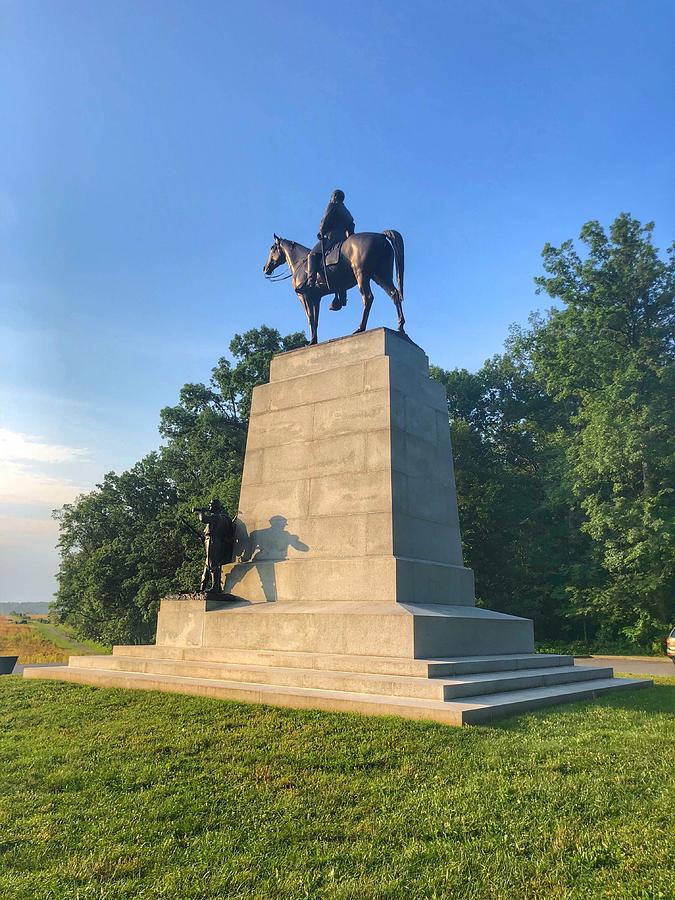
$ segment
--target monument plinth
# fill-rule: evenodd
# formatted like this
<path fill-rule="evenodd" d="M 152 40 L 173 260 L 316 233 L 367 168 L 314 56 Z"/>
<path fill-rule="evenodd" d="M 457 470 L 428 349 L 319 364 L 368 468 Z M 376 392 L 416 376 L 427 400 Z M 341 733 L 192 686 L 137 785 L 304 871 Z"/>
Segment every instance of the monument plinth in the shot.
<path fill-rule="evenodd" d="M 446 398 L 443 386 L 429 378 L 427 355 L 404 335 L 383 328 L 279 355 L 272 361 L 269 384 L 254 388 L 235 542 L 236 563 L 223 567 L 224 591 L 242 603 L 227 608 L 223 615 L 206 615 L 201 639 L 204 646 L 347 653 L 408 657 L 462 653 L 532 652 L 533 644 L 531 621 L 475 609 L 473 573 L 463 565 Z M 185 638 L 175 630 L 176 607 L 161 607 L 157 643 L 174 643 Z M 163 626 L 167 615 L 172 620 L 171 633 Z"/>
<path fill-rule="evenodd" d="M 150 647 L 116 647 L 112 657 L 71 657 L 69 667 L 25 669 L 26 676 L 194 693 L 282 705 L 430 718 L 451 724 L 486 721 L 508 712 L 599 695 L 605 691 L 651 683 L 612 678 L 612 669 L 575 668 L 571 657 L 534 654 L 532 621 L 475 607 L 473 574 L 463 563 L 445 391 L 429 377 L 427 355 L 404 335 L 382 328 L 274 357 L 268 383 L 254 389 L 235 541 L 236 562 L 222 568 L 224 596 L 199 594 L 164 598 L 159 613 L 156 644 Z"/>
<path fill-rule="evenodd" d="M 242 484 L 235 554 L 245 561 L 229 569 L 224 589 L 251 600 L 284 601 L 308 600 L 417 602 L 474 605 L 473 575 L 463 564 L 445 392 L 441 385 L 429 379 L 427 356 L 414 343 L 386 328 L 281 355 L 272 361 L 269 383 L 254 390 Z M 267 566 L 269 581 L 263 576 L 262 566 Z"/>

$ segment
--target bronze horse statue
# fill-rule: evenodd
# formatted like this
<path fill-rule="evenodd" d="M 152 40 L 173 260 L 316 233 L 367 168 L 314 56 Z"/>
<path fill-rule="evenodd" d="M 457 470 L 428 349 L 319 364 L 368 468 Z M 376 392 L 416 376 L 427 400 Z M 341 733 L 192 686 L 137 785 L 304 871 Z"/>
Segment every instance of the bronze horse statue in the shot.
<path fill-rule="evenodd" d="M 404 247 L 403 239 L 398 231 L 388 230 L 381 233 L 356 233 L 346 238 L 342 244 L 337 265 L 329 270 L 327 284 L 325 272 L 321 274 L 321 279 L 316 288 L 301 290 L 305 281 L 306 265 L 309 248 L 293 241 L 281 238 L 276 235 L 263 271 L 268 278 L 282 264 L 287 263 L 291 271 L 292 285 L 305 310 L 310 330 L 310 343 L 316 345 L 320 303 L 322 296 L 358 286 L 363 302 L 363 315 L 356 333 L 365 331 L 373 298 L 370 281 L 375 281 L 394 301 L 398 318 L 398 332 L 404 333 L 403 297 Z M 398 288 L 393 281 L 393 270 L 395 262 Z"/>

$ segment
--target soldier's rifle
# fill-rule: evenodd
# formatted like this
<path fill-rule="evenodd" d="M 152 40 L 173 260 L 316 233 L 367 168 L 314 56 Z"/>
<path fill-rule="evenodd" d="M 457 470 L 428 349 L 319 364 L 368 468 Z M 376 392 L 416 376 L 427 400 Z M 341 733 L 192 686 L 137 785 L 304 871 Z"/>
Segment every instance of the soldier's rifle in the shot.
<path fill-rule="evenodd" d="M 177 516 L 178 521 L 191 531 L 199 539 L 202 544 L 204 543 L 204 537 L 203 533 L 194 527 L 194 526 L 181 516 Z M 204 508 L 198 511 L 206 511 Z"/>

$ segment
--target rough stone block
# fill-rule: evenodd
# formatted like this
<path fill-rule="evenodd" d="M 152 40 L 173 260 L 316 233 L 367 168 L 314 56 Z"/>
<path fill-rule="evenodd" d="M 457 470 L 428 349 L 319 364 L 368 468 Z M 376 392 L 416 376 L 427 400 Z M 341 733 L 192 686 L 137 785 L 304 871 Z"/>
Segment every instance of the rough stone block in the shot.
<path fill-rule="evenodd" d="M 390 384 L 390 366 L 388 357 L 377 357 L 367 360 L 364 364 L 365 369 L 364 382 L 364 391 L 385 390 L 389 390 Z"/>
<path fill-rule="evenodd" d="M 393 538 L 393 528 L 392 517 L 388 511 L 384 513 L 372 513 L 367 515 L 366 520 L 366 555 L 394 555 Z"/>
<path fill-rule="evenodd" d="M 419 397 L 412 395 L 407 395 L 405 399 L 405 431 L 422 440 L 436 443 L 436 410 L 422 401 Z"/>
<path fill-rule="evenodd" d="M 364 381 L 365 363 L 360 361 L 354 364 L 305 375 L 301 375 L 282 381 L 269 383 L 256 388 L 257 408 L 261 412 L 287 409 L 360 393 L 364 391 Z"/>
<path fill-rule="evenodd" d="M 394 517 L 393 551 L 396 556 L 445 563 L 462 567 L 461 539 L 458 526 L 420 519 L 400 513 Z"/>
<path fill-rule="evenodd" d="M 287 518 L 283 522 L 264 520 L 247 522 L 248 550 L 244 544 L 243 534 L 237 549 L 237 556 L 242 556 L 246 562 L 254 551 L 258 560 L 278 560 L 293 558 L 360 556 L 366 555 L 366 535 L 370 516 L 361 513 L 341 516 L 317 517 L 308 516 Z"/>
<path fill-rule="evenodd" d="M 158 617 L 156 643 L 171 646 L 194 647 L 201 646 L 203 639 L 203 631 L 206 603 L 204 599 L 190 599 L 164 598 L 161 602 Z"/>
<path fill-rule="evenodd" d="M 360 433 L 377 430 L 389 427 L 390 414 L 389 398 L 386 391 L 371 391 L 319 403 L 314 408 L 314 437 L 318 439 L 348 433 Z"/>
<path fill-rule="evenodd" d="M 447 412 L 440 412 L 436 411 L 436 427 L 437 443 L 441 446 L 446 447 L 451 454 L 451 435 L 448 415 Z M 450 456 L 451 466 L 452 468 L 452 456 Z"/>
<path fill-rule="evenodd" d="M 263 451 L 262 475 L 261 480 L 266 483 L 273 483 L 280 480 L 315 478 L 364 471 L 366 463 L 366 435 L 358 433 L 307 442 L 297 442 L 273 448 L 267 448 Z"/>
<path fill-rule="evenodd" d="M 397 558 L 397 584 L 396 591 L 398 602 L 408 603 L 465 606 L 474 607 L 474 582 L 472 570 L 463 567 L 415 559 Z"/>
<path fill-rule="evenodd" d="M 385 356 L 386 329 L 376 329 L 361 334 L 326 342 L 315 346 L 302 348 L 277 355 L 272 361 L 270 371 L 270 383 L 345 366 L 377 356 Z"/>
<path fill-rule="evenodd" d="M 384 469 L 365 472 L 330 476 L 322 478 L 316 478 L 311 481 L 311 491 L 309 503 L 309 511 L 312 516 L 329 516 L 337 514 L 372 512 L 391 512 L 391 492 L 392 488 L 390 473 Z"/>
<path fill-rule="evenodd" d="M 308 512 L 310 480 L 296 480 L 294 481 L 279 481 L 273 485 L 267 484 L 248 484 L 240 497 L 240 517 L 243 523 L 264 521 L 277 516 L 286 518 L 307 516 Z"/>
<path fill-rule="evenodd" d="M 269 447 L 274 447 L 296 441 L 308 441 L 313 439 L 313 406 L 301 406 L 296 408 L 266 412 L 251 417 L 248 434 L 246 451 Z"/>
<path fill-rule="evenodd" d="M 431 440 L 420 438 L 399 429 L 392 429 L 390 437 L 391 449 L 391 467 L 400 472 L 413 477 L 422 475 L 431 481 L 454 488 L 454 482 L 452 466 L 448 464 L 449 451 L 447 446 L 440 445 L 435 439 L 435 429 L 432 430 Z"/>
<path fill-rule="evenodd" d="M 365 434 L 365 468 L 371 470 L 390 469 L 392 464 L 391 429 L 383 429 L 378 431 L 370 431 Z"/>
<path fill-rule="evenodd" d="M 263 480 L 263 456 L 264 452 L 261 448 L 260 450 L 248 450 L 245 455 L 242 477 L 242 483 L 251 484 L 260 484 Z"/>

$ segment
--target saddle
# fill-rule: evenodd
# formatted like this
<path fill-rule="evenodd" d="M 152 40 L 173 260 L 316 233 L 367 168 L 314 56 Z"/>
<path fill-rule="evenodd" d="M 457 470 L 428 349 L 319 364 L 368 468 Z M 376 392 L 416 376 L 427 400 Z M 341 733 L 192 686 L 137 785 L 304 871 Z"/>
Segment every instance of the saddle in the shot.
<path fill-rule="evenodd" d="M 327 268 L 335 267 L 339 263 L 341 247 L 343 242 L 341 241 L 333 246 L 326 254 L 325 260 Z"/>
<path fill-rule="evenodd" d="M 339 270 L 341 263 L 340 253 L 343 241 L 339 241 L 325 253 L 325 257 L 326 273 L 324 273 L 323 267 L 320 262 L 316 275 L 317 285 L 326 285 L 326 279 L 325 274 L 327 273 L 329 284 L 333 275 Z M 307 272 L 305 267 L 302 274 L 302 277 L 295 289 L 302 290 L 307 280 Z"/>

